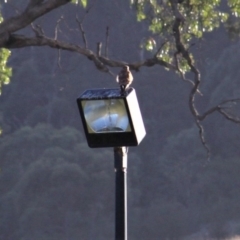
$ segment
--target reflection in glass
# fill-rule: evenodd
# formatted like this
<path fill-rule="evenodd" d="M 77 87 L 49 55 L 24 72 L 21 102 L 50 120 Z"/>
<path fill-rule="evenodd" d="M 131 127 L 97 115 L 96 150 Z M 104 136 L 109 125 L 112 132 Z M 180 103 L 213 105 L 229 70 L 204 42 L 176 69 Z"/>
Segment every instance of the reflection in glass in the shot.
<path fill-rule="evenodd" d="M 130 126 L 129 121 L 124 102 L 122 99 L 108 99 L 106 100 L 88 100 L 82 102 L 84 114 L 87 124 L 89 133 L 95 133 L 116 132 L 128 132 L 132 130 Z"/>

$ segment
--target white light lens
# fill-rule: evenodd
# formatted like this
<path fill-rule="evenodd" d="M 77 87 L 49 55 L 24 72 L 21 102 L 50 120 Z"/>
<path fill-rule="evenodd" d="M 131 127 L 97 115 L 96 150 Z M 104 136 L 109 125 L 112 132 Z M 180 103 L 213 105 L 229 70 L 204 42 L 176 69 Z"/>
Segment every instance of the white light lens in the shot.
<path fill-rule="evenodd" d="M 106 100 L 88 100 L 82 102 L 83 109 L 85 118 L 87 123 L 89 133 L 94 133 L 117 132 L 130 132 L 131 130 L 127 113 L 123 99 L 108 99 Z"/>

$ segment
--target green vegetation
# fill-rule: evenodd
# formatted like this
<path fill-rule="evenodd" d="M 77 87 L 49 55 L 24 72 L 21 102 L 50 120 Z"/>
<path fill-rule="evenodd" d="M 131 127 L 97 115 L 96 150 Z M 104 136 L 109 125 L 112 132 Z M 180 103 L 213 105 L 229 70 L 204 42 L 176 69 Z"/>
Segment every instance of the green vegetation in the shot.
<path fill-rule="evenodd" d="M 77 4 L 81 4 L 85 9 L 87 6 L 87 2 L 89 1 L 85 0 L 72 0 L 72 3 Z"/>
<path fill-rule="evenodd" d="M 226 1 L 216 0 L 182 0 L 177 1 L 171 0 L 164 0 L 160 1 L 152 0 L 131 0 L 131 3 L 137 11 L 137 21 L 145 21 L 149 25 L 149 29 L 152 33 L 154 37 L 145 41 L 145 48 L 149 51 L 156 51 L 156 42 L 161 43 L 157 53 L 158 58 L 172 64 L 174 60 L 174 56 L 178 51 L 176 44 L 176 40 L 173 34 L 173 29 L 175 22 L 177 16 L 182 22 L 180 29 L 180 39 L 185 48 L 188 49 L 194 41 L 203 37 L 204 33 L 211 32 L 219 27 L 224 22 L 231 35 L 236 34 L 238 27 L 240 12 L 240 2 L 237 0 L 227 0 L 227 6 L 223 6 Z M 184 57 L 180 57 L 179 62 L 179 68 L 184 73 L 190 69 Z"/>
<path fill-rule="evenodd" d="M 10 55 L 10 51 L 7 49 L 0 49 L 0 93 L 1 95 L 2 85 L 5 84 L 9 84 L 11 76 L 12 76 L 12 68 L 7 65 L 8 60 Z M 0 15 L 0 24 L 3 20 L 3 19 Z"/>

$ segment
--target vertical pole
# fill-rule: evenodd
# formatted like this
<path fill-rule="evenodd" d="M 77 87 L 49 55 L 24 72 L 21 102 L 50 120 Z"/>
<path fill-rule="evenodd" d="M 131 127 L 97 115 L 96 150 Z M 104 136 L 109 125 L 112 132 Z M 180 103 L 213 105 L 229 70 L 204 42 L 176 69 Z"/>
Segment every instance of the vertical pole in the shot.
<path fill-rule="evenodd" d="M 115 147 L 114 150 L 114 164 L 116 177 L 115 196 L 115 240 L 127 240 L 127 157 L 128 147 Z"/>

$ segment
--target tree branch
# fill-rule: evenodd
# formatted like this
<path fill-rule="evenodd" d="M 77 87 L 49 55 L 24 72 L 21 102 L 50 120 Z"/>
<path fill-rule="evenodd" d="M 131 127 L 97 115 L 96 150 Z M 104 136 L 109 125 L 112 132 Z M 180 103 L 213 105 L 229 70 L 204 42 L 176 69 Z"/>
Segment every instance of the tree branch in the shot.
<path fill-rule="evenodd" d="M 199 71 L 194 65 L 190 55 L 188 51 L 184 45 L 181 39 L 180 25 L 184 24 L 184 18 L 178 9 L 177 2 L 176 0 L 170 0 L 173 14 L 175 18 L 172 30 L 173 30 L 173 34 L 175 41 L 176 50 L 175 57 L 177 68 L 178 69 L 179 69 L 178 64 L 177 55 L 181 54 L 184 59 L 186 60 L 191 72 L 193 73 L 194 77 L 194 81 L 188 80 L 193 86 L 190 92 L 189 97 L 189 107 L 191 112 L 194 117 L 195 121 L 196 124 L 199 129 L 199 133 L 202 144 L 206 150 L 207 151 L 208 159 L 210 155 L 210 150 L 205 140 L 204 133 L 204 129 L 199 120 L 200 116 L 195 105 L 195 101 L 196 93 L 199 92 L 199 87 L 201 80 Z M 179 70 L 179 71 L 183 79 L 186 80 L 185 77 L 181 71 Z"/>
<path fill-rule="evenodd" d="M 57 21 L 55 28 L 54 39 L 57 40 L 58 38 L 58 32 L 60 32 L 60 26 L 59 26 L 61 21 L 64 19 L 62 15 Z"/>
<path fill-rule="evenodd" d="M 32 2 L 31 0 L 25 10 L 25 11 L 18 15 L 2 22 L 0 25 L 0 48 L 5 46 L 6 38 L 7 37 L 3 38 L 1 36 L 8 36 L 5 34 L 10 34 L 15 32 L 31 24 L 33 21 L 49 12 L 57 8 L 70 2 L 72 0 L 50 0 L 43 2 L 40 4 L 35 5 L 31 4 Z"/>
<path fill-rule="evenodd" d="M 81 32 L 83 40 L 85 47 L 86 48 L 88 48 L 87 40 L 86 37 L 85 32 L 83 28 L 82 22 L 80 22 L 80 19 L 79 21 L 78 16 L 76 16 L 76 20 L 78 24 L 80 32 Z"/>
<path fill-rule="evenodd" d="M 150 67 L 156 65 L 160 65 L 170 69 L 176 70 L 175 66 L 166 62 L 155 57 L 146 60 L 141 62 L 131 63 L 109 59 L 109 58 L 101 56 L 97 56 L 94 52 L 81 46 L 61 41 L 49 38 L 45 36 L 37 37 L 27 37 L 23 35 L 11 34 L 8 39 L 4 46 L 6 48 L 10 49 L 27 47 L 32 46 L 48 46 L 52 48 L 65 50 L 78 53 L 87 57 L 94 62 L 98 69 L 105 72 L 109 71 L 107 67 L 121 67 L 125 65 L 129 65 L 132 70 L 139 71 L 140 67 L 145 66 Z"/>
<path fill-rule="evenodd" d="M 100 70 L 105 72 L 109 72 L 109 69 L 106 67 L 121 67 L 124 65 L 128 64 L 132 70 L 138 71 L 140 67 L 145 66 L 150 67 L 156 65 L 160 65 L 166 68 L 176 70 L 175 66 L 160 59 L 155 56 L 154 57 L 141 62 L 133 63 L 128 63 L 121 61 L 112 60 L 107 57 L 99 56 L 93 53 L 93 51 L 87 49 L 87 42 L 84 33 L 83 37 L 85 48 L 81 47 L 81 46 L 59 41 L 56 39 L 51 39 L 45 36 L 41 28 L 32 24 L 32 22 L 38 18 L 55 9 L 70 2 L 72 0 L 50 0 L 46 1 L 36 0 L 32 0 L 23 12 L 16 16 L 11 18 L 4 21 L 0 24 L 0 48 L 6 48 L 10 49 L 26 47 L 31 46 L 50 46 L 48 47 L 59 49 L 76 52 L 83 55 L 87 57 L 95 63 L 96 67 Z M 34 38 L 27 37 L 23 35 L 13 33 L 31 24 L 32 28 L 35 33 L 36 37 Z M 98 0 L 95 0 L 93 5 L 90 7 L 86 13 L 87 14 L 91 8 L 96 2 Z"/>
<path fill-rule="evenodd" d="M 106 33 L 105 48 L 105 52 L 104 54 L 107 58 L 108 56 L 108 51 L 109 37 L 109 26 L 107 26 L 106 29 Z"/>
<path fill-rule="evenodd" d="M 222 109 L 219 109 L 219 111 L 226 119 L 231 121 L 235 123 L 240 123 L 240 119 L 236 117 L 231 116 L 231 115 Z"/>
<path fill-rule="evenodd" d="M 213 107 L 209 109 L 201 115 L 198 116 L 198 120 L 201 121 L 203 121 L 206 117 L 215 112 L 219 112 L 220 113 L 229 120 L 235 122 L 235 123 L 239 123 L 239 118 L 231 116 L 230 114 L 226 113 L 226 111 L 224 111 L 224 108 L 226 107 L 222 106 L 228 103 L 234 103 L 238 101 L 240 101 L 240 98 L 236 98 L 234 99 L 226 100 L 222 102 L 216 106 Z"/>

